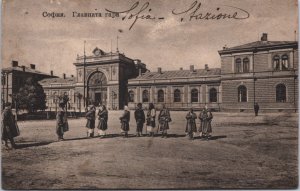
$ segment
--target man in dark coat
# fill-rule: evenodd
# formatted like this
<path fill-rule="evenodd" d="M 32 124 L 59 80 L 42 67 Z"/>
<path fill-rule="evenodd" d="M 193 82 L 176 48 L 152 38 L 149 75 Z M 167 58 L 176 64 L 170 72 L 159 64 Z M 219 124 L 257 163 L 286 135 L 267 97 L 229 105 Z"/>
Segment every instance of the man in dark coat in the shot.
<path fill-rule="evenodd" d="M 162 109 L 159 114 L 158 117 L 159 124 L 159 128 L 162 133 L 162 138 L 167 138 L 167 131 L 169 128 L 169 122 L 171 122 L 170 112 L 169 111 L 166 107 L 164 103 L 162 106 Z"/>
<path fill-rule="evenodd" d="M 193 108 L 192 107 L 188 113 L 187 112 L 186 118 L 187 122 L 186 124 L 186 128 L 185 132 L 188 133 L 189 137 L 190 140 L 194 139 L 194 133 L 197 132 L 196 122 L 195 120 L 197 119 L 197 115 L 193 112 Z"/>
<path fill-rule="evenodd" d="M 63 138 L 64 132 L 68 131 L 68 128 L 67 115 L 65 111 L 65 103 L 61 102 L 59 104 L 59 109 L 56 116 L 56 133 L 58 136 L 58 141 L 62 141 L 65 139 Z"/>
<path fill-rule="evenodd" d="M 98 133 L 99 131 L 100 138 L 102 138 L 106 135 L 106 131 L 108 127 L 107 123 L 108 119 L 108 112 L 105 106 L 104 105 L 100 107 L 98 114 L 99 118 L 99 122 L 97 128 L 99 129 Z"/>
<path fill-rule="evenodd" d="M 86 123 L 87 133 L 87 137 L 94 137 L 95 121 L 96 110 L 95 106 L 91 106 L 89 111 L 86 113 L 87 125 Z"/>
<path fill-rule="evenodd" d="M 143 127 L 145 122 L 145 116 L 144 112 L 142 108 L 142 104 L 140 103 L 137 104 L 137 109 L 135 111 L 135 113 L 134 113 L 137 126 L 136 132 L 136 136 L 140 137 L 141 136 L 142 136 Z"/>
<path fill-rule="evenodd" d="M 11 103 L 7 102 L 5 105 L 5 109 L 3 110 L 2 117 L 2 123 L 1 127 L 2 133 L 2 139 L 5 143 L 5 147 L 8 148 L 8 140 L 10 140 L 11 145 L 14 150 L 16 147 L 16 145 L 14 141 L 14 137 L 19 136 L 19 130 L 16 123 L 14 116 L 11 109 Z"/>
<path fill-rule="evenodd" d="M 126 137 L 127 139 L 128 135 L 129 127 L 130 116 L 130 112 L 128 107 L 126 106 L 124 106 L 124 111 L 123 115 L 119 118 L 121 122 L 121 129 L 124 133 L 124 137 Z"/>
<path fill-rule="evenodd" d="M 255 103 L 254 106 L 255 116 L 258 116 L 259 108 L 259 107 L 258 103 Z"/>

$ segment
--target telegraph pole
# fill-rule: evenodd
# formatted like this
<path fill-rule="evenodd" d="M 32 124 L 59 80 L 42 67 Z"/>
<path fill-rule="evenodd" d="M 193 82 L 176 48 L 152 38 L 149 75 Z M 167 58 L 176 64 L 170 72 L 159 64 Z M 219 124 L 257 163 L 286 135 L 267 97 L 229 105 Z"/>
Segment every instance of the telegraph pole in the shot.
<path fill-rule="evenodd" d="M 86 41 L 84 41 L 84 60 L 83 67 L 84 71 L 83 74 L 84 81 L 83 79 L 84 83 L 84 96 L 83 94 L 84 102 L 84 107 L 88 106 L 85 104 L 87 103 L 86 96 L 86 90 L 85 92 L 86 88 L 86 73 L 85 69 L 86 65 L 86 60 L 85 45 Z"/>

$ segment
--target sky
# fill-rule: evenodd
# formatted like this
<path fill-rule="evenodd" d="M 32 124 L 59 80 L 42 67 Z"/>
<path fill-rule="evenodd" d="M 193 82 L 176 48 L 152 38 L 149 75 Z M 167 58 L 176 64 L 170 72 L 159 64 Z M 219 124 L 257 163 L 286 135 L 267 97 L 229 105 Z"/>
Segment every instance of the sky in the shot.
<path fill-rule="evenodd" d="M 63 72 L 69 76 L 76 73 L 74 63 L 78 54 L 83 56 L 84 42 L 86 40 L 86 54 L 91 55 L 95 46 L 106 52 L 116 51 L 117 45 L 117 36 L 119 37 L 118 46 L 120 52 L 133 59 L 140 59 L 151 71 L 155 71 L 157 67 L 162 67 L 162 70 L 176 70 L 182 67 L 187 70 L 191 64 L 197 69 L 204 68 L 205 63 L 211 68 L 220 67 L 220 57 L 218 52 L 224 45 L 231 47 L 259 40 L 262 33 L 268 33 L 268 41 L 291 41 L 298 40 L 298 4 L 297 0 L 197 0 L 97 0 L 2 0 L 2 18 L 1 37 L 2 43 L 1 55 L 2 67 L 9 67 L 13 59 L 19 61 L 19 65 L 35 64 L 37 70 L 47 73 L 53 70 L 55 75 L 62 76 Z M 202 19 L 189 21 L 188 18 L 195 7 L 185 14 L 175 15 L 171 11 L 178 13 L 189 9 L 194 1 L 202 4 L 197 13 L 223 13 L 232 14 L 237 11 L 240 17 L 246 17 L 244 10 L 250 14 L 248 19 L 231 19 L 209 20 Z M 136 14 L 149 1 L 148 7 L 138 15 L 140 16 L 149 14 L 156 19 L 138 19 L 133 27 L 129 29 L 134 20 L 124 13 L 115 18 L 105 17 L 106 9 L 118 12 L 126 11 L 132 7 L 138 1 L 138 6 L 129 13 Z M 102 17 L 91 18 L 73 17 L 73 12 L 81 12 L 102 13 Z M 65 17 L 43 17 L 44 12 L 64 13 Z M 157 19 L 162 16 L 165 19 Z M 297 30 L 297 38 L 294 31 Z M 125 15 L 126 19 L 122 20 Z"/>

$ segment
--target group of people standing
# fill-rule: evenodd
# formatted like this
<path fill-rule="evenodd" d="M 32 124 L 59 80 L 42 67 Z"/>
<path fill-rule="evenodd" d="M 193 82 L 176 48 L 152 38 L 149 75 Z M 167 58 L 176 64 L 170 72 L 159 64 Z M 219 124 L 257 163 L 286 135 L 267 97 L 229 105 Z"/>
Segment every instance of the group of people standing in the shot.
<path fill-rule="evenodd" d="M 164 105 L 160 111 L 158 117 L 158 128 L 156 125 L 156 110 L 153 104 L 150 102 L 146 117 L 142 108 L 142 104 L 138 102 L 137 107 L 134 113 L 134 117 L 136 122 L 136 136 L 138 137 L 143 136 L 143 130 L 145 122 L 146 124 L 146 133 L 148 136 L 152 136 L 159 131 L 163 132 L 162 133 L 162 137 L 167 137 L 167 131 L 169 128 L 169 122 L 171 122 L 170 112 Z M 99 119 L 97 127 L 98 131 L 98 135 L 102 138 L 106 136 L 106 131 L 108 128 L 108 111 L 103 104 L 98 111 L 98 119 Z M 87 124 L 86 122 L 87 133 L 87 137 L 94 137 L 94 129 L 96 128 L 95 124 L 96 118 L 96 106 L 91 106 L 86 114 Z M 119 118 L 121 125 L 121 134 L 126 138 L 128 137 L 128 133 L 130 129 L 130 124 L 129 126 L 130 118 L 130 111 L 127 105 L 126 107 L 125 105 L 123 115 Z"/>
<path fill-rule="evenodd" d="M 207 140 L 211 137 L 212 129 L 211 124 L 213 117 L 212 113 L 207 108 L 207 106 L 205 106 L 205 107 L 200 113 L 198 117 L 200 120 L 200 125 L 198 129 L 197 128 L 196 121 L 197 117 L 196 112 L 195 114 L 192 107 L 186 116 L 187 123 L 186 128 L 186 132 L 188 135 L 190 139 L 194 139 L 194 135 L 198 132 L 203 135 L 199 136 L 205 140 Z"/>
<path fill-rule="evenodd" d="M 159 130 L 160 131 L 162 132 L 162 137 L 167 137 L 167 131 L 169 128 L 169 124 L 168 124 L 171 120 L 170 113 L 168 109 L 163 105 L 162 109 L 159 113 L 158 118 L 159 124 L 157 128 L 156 125 L 156 111 L 154 105 L 150 102 L 148 109 L 146 117 L 144 111 L 142 108 L 142 104 L 138 102 L 137 107 L 136 111 L 135 109 L 134 115 L 136 123 L 136 136 L 139 137 L 144 135 L 142 134 L 144 125 L 146 122 L 146 134 L 153 137 L 156 131 L 157 134 Z M 129 126 L 130 118 L 130 112 L 127 106 L 125 106 L 123 115 L 119 118 L 121 122 L 121 128 L 122 132 L 124 135 L 124 137 L 128 137 L 128 132 L 130 128 Z"/>
<path fill-rule="evenodd" d="M 138 103 L 135 111 L 134 112 L 134 116 L 136 123 L 136 137 L 143 136 L 143 132 L 144 124 L 146 124 L 146 135 L 152 137 L 160 132 L 162 138 L 168 138 L 168 129 L 170 128 L 169 124 L 172 120 L 170 114 L 170 112 L 164 104 L 162 104 L 162 107 L 157 116 L 157 112 L 153 103 L 150 103 L 147 112 L 146 117 L 141 103 Z M 198 117 L 200 120 L 200 127 L 197 129 L 196 121 L 197 117 L 192 108 L 190 110 L 186 116 L 187 123 L 185 132 L 189 137 L 190 139 L 194 139 L 195 132 L 200 132 L 205 140 L 208 140 L 212 131 L 211 123 L 213 116 L 211 112 L 205 107 Z M 106 131 L 108 128 L 108 111 L 103 104 L 98 111 L 98 123 L 97 127 L 100 138 L 104 138 L 106 135 Z M 87 137 L 91 138 L 94 137 L 96 125 L 96 106 L 90 106 L 85 116 L 87 120 L 86 129 Z M 58 139 L 63 141 L 63 133 L 68 131 L 68 127 L 67 122 L 65 118 L 65 113 L 63 110 L 63 104 L 60 111 L 57 114 L 58 127 L 57 130 Z M 123 115 L 119 118 L 121 125 L 121 133 L 125 139 L 126 137 L 127 139 L 130 128 L 129 121 L 130 123 L 130 111 L 127 105 L 126 107 L 125 105 Z M 158 125 L 156 122 L 156 115 L 158 120 Z"/>
<path fill-rule="evenodd" d="M 154 104 L 150 103 L 146 113 L 144 111 L 141 103 L 138 103 L 135 111 L 134 112 L 134 116 L 136 123 L 136 136 L 138 137 L 143 136 L 143 130 L 145 124 L 146 135 L 152 137 L 159 132 L 161 132 L 161 137 L 166 138 L 168 137 L 169 124 L 172 120 L 170 114 L 170 112 L 164 104 L 159 112 L 158 117 Z M 187 122 L 186 125 L 186 132 L 190 139 L 193 139 L 196 132 L 202 133 L 202 137 L 206 139 L 210 138 L 210 133 L 212 132 L 211 123 L 213 117 L 211 112 L 205 107 L 198 117 L 200 120 L 200 126 L 197 131 L 196 120 L 197 116 L 191 108 L 186 117 Z M 5 108 L 2 113 L 2 142 L 3 140 L 7 148 L 9 139 L 13 149 L 16 146 L 13 138 L 20 135 L 16 121 L 11 109 L 11 103 L 6 103 Z M 65 132 L 69 131 L 66 108 L 66 102 L 63 101 L 59 103 L 59 108 L 56 115 L 56 133 L 58 137 L 58 141 L 63 141 Z M 98 119 L 97 130 L 98 128 L 98 135 L 102 138 L 106 136 L 106 132 L 108 128 L 108 111 L 104 105 L 102 105 L 97 113 Z M 96 106 L 90 106 L 85 116 L 87 120 L 86 129 L 87 137 L 94 137 L 96 125 Z M 123 115 L 119 118 L 121 123 L 121 134 L 126 138 L 130 129 L 130 109 L 125 105 Z M 156 115 L 157 117 L 158 125 L 156 122 Z"/>

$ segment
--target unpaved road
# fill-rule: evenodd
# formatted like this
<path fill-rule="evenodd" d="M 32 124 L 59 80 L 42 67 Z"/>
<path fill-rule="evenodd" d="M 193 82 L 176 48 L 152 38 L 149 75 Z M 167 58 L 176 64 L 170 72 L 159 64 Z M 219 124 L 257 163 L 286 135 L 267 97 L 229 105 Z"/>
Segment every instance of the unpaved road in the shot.
<path fill-rule="evenodd" d="M 244 188 L 296 188 L 298 184 L 298 129 L 297 114 L 263 114 L 257 117 L 244 113 L 239 114 L 219 113 L 214 113 L 213 132 L 213 140 L 207 141 L 202 141 L 198 139 L 191 141 L 185 137 L 185 112 L 171 112 L 172 118 L 171 128 L 169 132 L 170 137 L 166 139 L 159 137 L 133 137 L 135 130 L 135 125 L 132 119 L 130 132 L 132 136 L 126 139 L 119 136 L 119 120 L 120 112 L 114 111 L 109 114 L 109 131 L 110 137 L 103 139 L 95 138 L 89 139 L 85 138 L 85 119 L 69 119 L 70 131 L 65 134 L 66 141 L 57 142 L 55 132 L 55 121 L 33 121 L 19 122 L 21 135 L 15 139 L 20 148 L 16 150 L 2 150 L 2 189 L 116 189 L 120 188 L 127 189 L 133 188 L 142 189 L 183 189 Z"/>

